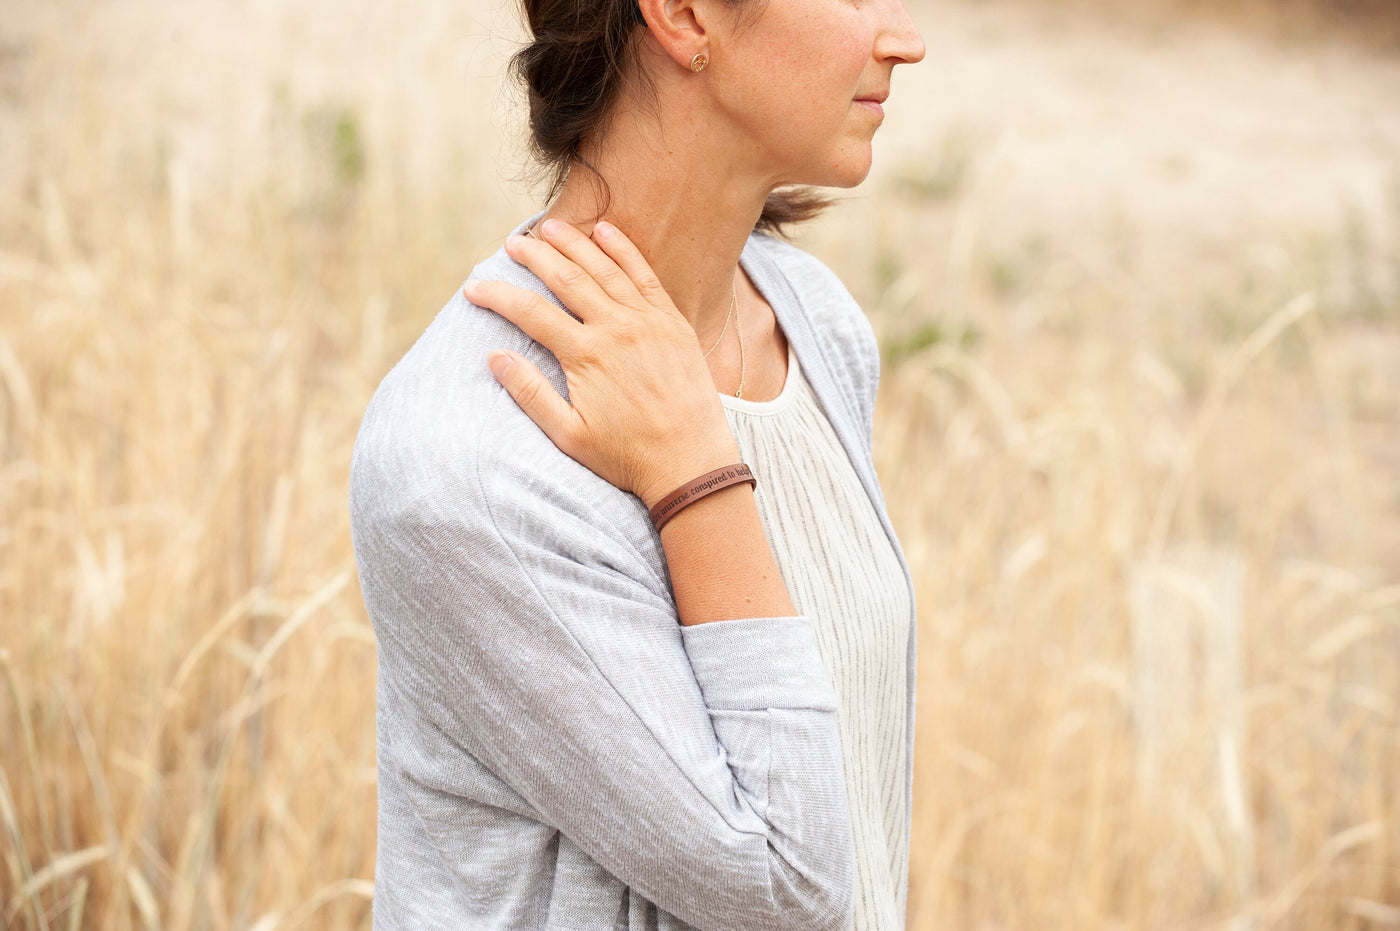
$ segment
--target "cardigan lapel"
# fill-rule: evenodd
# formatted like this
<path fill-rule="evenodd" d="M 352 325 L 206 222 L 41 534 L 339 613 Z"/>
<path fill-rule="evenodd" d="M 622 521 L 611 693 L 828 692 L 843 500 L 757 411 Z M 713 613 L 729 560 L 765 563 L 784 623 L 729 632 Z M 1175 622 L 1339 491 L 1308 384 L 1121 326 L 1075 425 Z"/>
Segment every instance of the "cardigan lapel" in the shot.
<path fill-rule="evenodd" d="M 906 693 L 906 811 L 912 815 L 917 647 L 917 609 L 911 571 L 884 505 L 872 462 L 867 459 L 859 434 L 859 417 L 853 401 L 842 393 L 833 374 L 833 363 L 827 356 L 796 290 L 782 269 L 763 252 L 752 234 L 741 255 L 741 264 L 757 288 L 768 301 L 796 356 L 820 405 L 826 414 L 872 503 L 905 575 L 911 609 L 906 655 L 907 670 Z M 906 848 L 910 840 L 911 819 L 905 819 L 904 834 Z M 907 898 L 907 872 L 900 885 L 902 897 Z"/>
<path fill-rule="evenodd" d="M 784 273 L 751 237 L 741 255 L 741 264 L 770 305 L 781 328 L 792 345 L 794 353 L 868 495 L 902 567 L 910 588 L 911 606 L 913 602 L 912 574 L 885 507 L 872 462 L 867 458 L 860 435 L 859 415 L 853 401 L 842 393 L 833 374 L 833 366 L 815 332 L 798 295 Z"/>

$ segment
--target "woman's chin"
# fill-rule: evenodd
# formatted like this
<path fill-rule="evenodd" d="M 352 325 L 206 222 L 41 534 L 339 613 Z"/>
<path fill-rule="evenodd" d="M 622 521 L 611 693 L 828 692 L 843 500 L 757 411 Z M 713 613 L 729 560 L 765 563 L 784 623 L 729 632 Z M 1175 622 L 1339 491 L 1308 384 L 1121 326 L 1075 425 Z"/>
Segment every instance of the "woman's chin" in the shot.
<path fill-rule="evenodd" d="M 862 145 L 852 145 L 841 151 L 831 154 L 824 160 L 808 164 L 805 168 L 792 171 L 778 186 L 790 185 L 837 188 L 853 188 L 861 184 L 869 175 L 873 162 L 872 146 L 868 140 Z"/>
<path fill-rule="evenodd" d="M 855 159 L 831 167 L 828 173 L 828 180 L 820 182 L 818 186 L 838 188 L 853 188 L 861 184 L 869 175 L 872 165 L 872 161 L 867 150 L 867 156 L 863 159 Z"/>
<path fill-rule="evenodd" d="M 870 140 L 865 140 L 845 147 L 822 165 L 819 174 L 823 175 L 823 180 L 806 182 L 818 186 L 838 188 L 853 188 L 862 183 L 868 176 L 871 170 L 873 161 L 873 152 Z"/>

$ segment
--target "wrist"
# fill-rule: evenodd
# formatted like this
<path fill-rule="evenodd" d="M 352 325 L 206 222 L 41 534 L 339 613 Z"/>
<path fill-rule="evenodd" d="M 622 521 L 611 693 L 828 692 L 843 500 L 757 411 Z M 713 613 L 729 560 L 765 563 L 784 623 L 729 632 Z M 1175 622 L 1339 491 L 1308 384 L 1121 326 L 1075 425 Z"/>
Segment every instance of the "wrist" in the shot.
<path fill-rule="evenodd" d="M 718 444 L 703 450 L 677 456 L 644 485 L 638 488 L 637 493 L 649 511 L 687 485 L 704 475 L 717 469 L 739 463 L 741 459 L 737 444 L 731 434 L 728 444 Z"/>
<path fill-rule="evenodd" d="M 658 532 L 668 525 L 670 520 L 686 508 L 713 494 L 734 486 L 746 484 L 756 487 L 756 480 L 748 466 L 741 462 L 724 466 L 706 473 L 683 485 L 649 510 L 649 516 Z"/>

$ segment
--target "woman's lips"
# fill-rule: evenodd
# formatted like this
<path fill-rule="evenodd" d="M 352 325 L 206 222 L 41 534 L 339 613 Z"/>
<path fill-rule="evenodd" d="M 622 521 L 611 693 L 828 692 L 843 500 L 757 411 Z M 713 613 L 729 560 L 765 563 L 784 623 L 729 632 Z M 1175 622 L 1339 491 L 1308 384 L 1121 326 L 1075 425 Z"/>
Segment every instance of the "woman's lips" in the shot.
<path fill-rule="evenodd" d="M 880 102 L 873 99 L 858 99 L 855 102 L 871 110 L 880 117 L 883 118 L 884 112 Z"/>

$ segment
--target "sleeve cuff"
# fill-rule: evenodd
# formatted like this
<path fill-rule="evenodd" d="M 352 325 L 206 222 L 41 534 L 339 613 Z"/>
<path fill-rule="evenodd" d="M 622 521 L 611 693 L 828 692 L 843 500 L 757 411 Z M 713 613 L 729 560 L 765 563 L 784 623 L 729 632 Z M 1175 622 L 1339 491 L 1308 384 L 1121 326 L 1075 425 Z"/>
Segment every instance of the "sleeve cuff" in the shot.
<path fill-rule="evenodd" d="M 738 619 L 710 622 L 682 627 L 683 642 L 707 706 L 712 710 L 755 710 L 771 708 L 798 708 L 827 711 L 837 711 L 838 703 L 816 644 L 815 634 L 807 617 L 801 616 Z"/>

